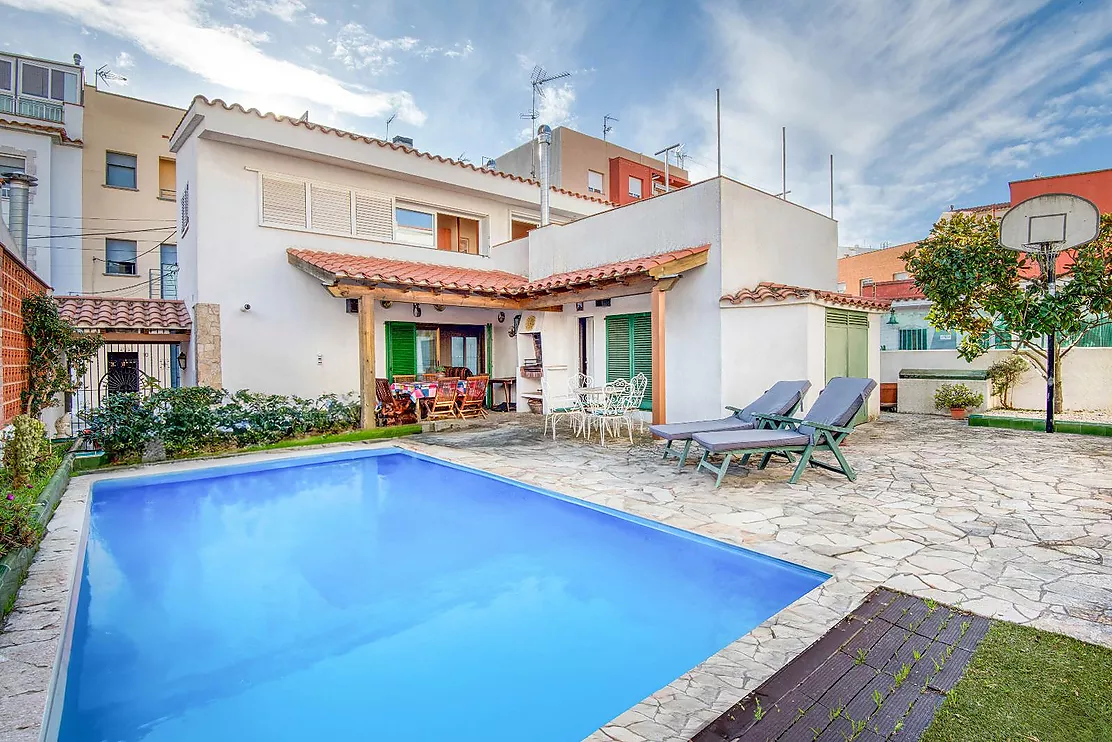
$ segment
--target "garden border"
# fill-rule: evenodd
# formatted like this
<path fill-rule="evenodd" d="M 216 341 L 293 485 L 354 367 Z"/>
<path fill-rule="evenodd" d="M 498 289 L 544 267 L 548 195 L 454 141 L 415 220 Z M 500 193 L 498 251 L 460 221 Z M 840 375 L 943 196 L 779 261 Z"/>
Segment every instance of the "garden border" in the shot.
<path fill-rule="evenodd" d="M 0 622 L 11 611 L 20 588 L 24 581 L 31 563 L 41 544 L 41 538 L 32 546 L 25 546 L 4 556 L 0 561 Z M 53 515 L 70 480 L 74 461 L 74 455 L 71 450 L 64 455 L 61 463 L 43 489 L 36 504 L 35 519 L 44 530 Z"/>
<path fill-rule="evenodd" d="M 982 414 L 974 414 L 969 416 L 968 423 L 970 427 L 986 427 L 1025 431 L 1044 432 L 1046 423 L 1044 419 L 1016 417 Z M 1055 432 L 1101 436 L 1112 436 L 1112 423 L 1105 423 L 1093 421 L 1082 421 L 1056 420 L 1054 424 Z"/>

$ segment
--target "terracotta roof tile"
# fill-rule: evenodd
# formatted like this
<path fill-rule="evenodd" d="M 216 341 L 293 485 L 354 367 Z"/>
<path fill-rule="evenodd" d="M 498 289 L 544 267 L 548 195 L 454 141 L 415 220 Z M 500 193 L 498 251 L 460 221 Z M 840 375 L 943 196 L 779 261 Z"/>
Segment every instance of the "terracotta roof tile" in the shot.
<path fill-rule="evenodd" d="M 706 252 L 710 247 L 704 245 L 557 274 L 530 282 L 526 277 L 502 271 L 470 269 L 408 261 L 297 249 L 290 248 L 287 252 L 293 264 L 305 267 L 319 276 L 335 280 L 350 279 L 415 287 L 469 291 L 478 294 L 521 296 L 647 273 L 653 268 L 674 260 Z"/>
<path fill-rule="evenodd" d="M 826 303 L 850 306 L 858 308 L 883 310 L 888 308 L 891 302 L 886 299 L 876 299 L 827 291 L 768 282 L 762 282 L 752 289 L 743 289 L 735 293 L 722 296 L 721 301 L 734 304 L 771 302 L 780 302 L 793 299 L 816 300 Z"/>
<path fill-rule="evenodd" d="M 686 248 L 657 254 L 553 275 L 530 282 L 524 287 L 527 292 L 545 291 L 605 280 L 610 280 L 648 272 L 653 268 L 675 260 L 707 252 L 710 245 L 703 245 L 698 247 Z"/>
<path fill-rule="evenodd" d="M 7 127 L 24 129 L 41 133 L 57 135 L 62 143 L 80 146 L 83 144 L 82 140 L 70 138 L 63 127 L 59 125 L 45 124 L 40 124 L 4 118 L 0 118 L 0 126 Z"/>
<path fill-rule="evenodd" d="M 191 326 L 190 316 L 183 301 L 174 300 L 89 296 L 54 296 L 60 315 L 80 329 L 188 330 Z"/>
<path fill-rule="evenodd" d="M 417 150 L 417 149 L 322 125 L 269 112 L 264 113 L 255 108 L 246 109 L 238 103 L 229 104 L 219 98 L 210 100 L 204 96 L 199 95 L 194 98 L 194 102 L 200 102 L 211 107 L 220 106 L 229 111 L 236 111 L 246 114 L 252 114 L 262 119 L 269 119 L 312 130 L 403 152 L 428 159 L 519 182 L 539 186 L 539 181 L 492 169 L 478 167 L 472 164 Z M 616 205 L 615 203 L 598 197 L 585 195 L 552 185 L 551 190 L 562 194 L 605 205 Z"/>

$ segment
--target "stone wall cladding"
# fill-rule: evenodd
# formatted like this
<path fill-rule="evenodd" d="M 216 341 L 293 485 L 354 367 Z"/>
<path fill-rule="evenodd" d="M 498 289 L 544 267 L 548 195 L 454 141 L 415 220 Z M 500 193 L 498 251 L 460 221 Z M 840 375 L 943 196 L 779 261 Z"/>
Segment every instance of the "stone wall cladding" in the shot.
<path fill-rule="evenodd" d="M 193 361 L 196 365 L 197 385 L 203 385 L 218 389 L 222 387 L 220 306 L 213 303 L 196 303 L 194 307 L 194 327 L 195 351 Z"/>

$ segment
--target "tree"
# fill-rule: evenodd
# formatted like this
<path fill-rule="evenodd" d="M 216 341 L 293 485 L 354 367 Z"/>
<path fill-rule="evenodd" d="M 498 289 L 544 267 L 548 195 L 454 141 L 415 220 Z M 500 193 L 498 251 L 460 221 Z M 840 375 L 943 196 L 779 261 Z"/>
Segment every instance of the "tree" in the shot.
<path fill-rule="evenodd" d="M 1014 343 L 1018 352 L 1046 378 L 1046 353 L 1042 338 L 1051 331 L 1057 332 L 1056 367 L 1060 364 L 1087 331 L 1107 322 L 1112 311 L 1112 215 L 1102 215 L 1098 238 L 1088 245 L 1066 251 L 1057 269 L 1057 292 L 1049 296 L 1046 267 L 1038 256 L 1007 251 L 998 244 L 999 223 L 989 215 L 967 215 L 960 212 L 936 222 L 929 236 L 902 256 L 909 272 L 933 304 L 926 319 L 935 327 L 959 331 L 963 336 L 957 352 L 969 361 L 989 350 L 989 339 L 1002 336 Z M 1055 377 L 1055 410 L 1062 411 L 1061 371 Z"/>
<path fill-rule="evenodd" d="M 76 381 L 84 375 L 90 361 L 103 343 L 100 334 L 78 332 L 70 323 L 60 316 L 57 305 L 50 296 L 36 294 L 24 298 L 22 302 L 24 333 L 28 339 L 29 351 L 28 368 L 29 372 L 28 385 L 21 398 L 26 414 L 36 417 L 46 408 L 52 405 L 57 395 L 75 391 Z"/>

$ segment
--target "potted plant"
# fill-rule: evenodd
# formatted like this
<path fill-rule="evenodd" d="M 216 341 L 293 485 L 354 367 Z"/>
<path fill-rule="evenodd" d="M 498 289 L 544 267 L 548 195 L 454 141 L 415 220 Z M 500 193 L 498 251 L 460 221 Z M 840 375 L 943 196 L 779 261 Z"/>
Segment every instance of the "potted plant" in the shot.
<path fill-rule="evenodd" d="M 940 410 L 949 409 L 953 419 L 962 420 L 967 417 L 969 408 L 982 406 L 984 399 L 983 394 L 974 391 L 964 384 L 959 383 L 955 384 L 943 384 L 936 391 L 934 397 L 936 408 Z"/>

